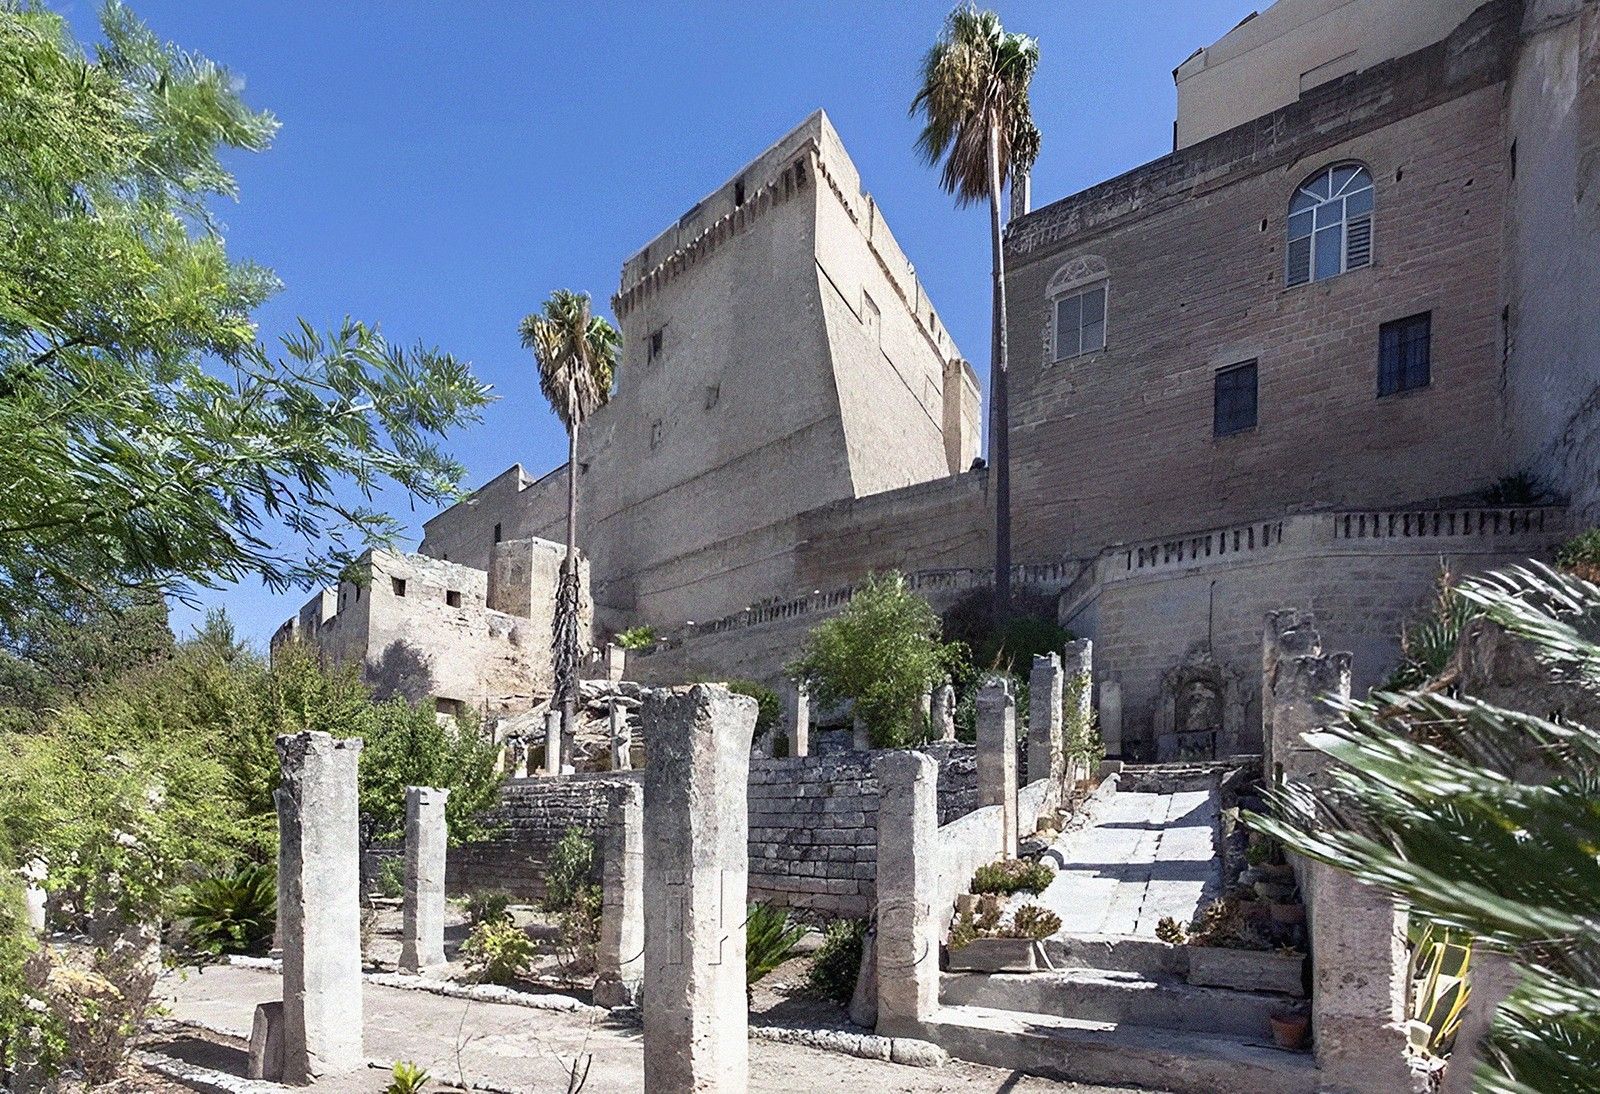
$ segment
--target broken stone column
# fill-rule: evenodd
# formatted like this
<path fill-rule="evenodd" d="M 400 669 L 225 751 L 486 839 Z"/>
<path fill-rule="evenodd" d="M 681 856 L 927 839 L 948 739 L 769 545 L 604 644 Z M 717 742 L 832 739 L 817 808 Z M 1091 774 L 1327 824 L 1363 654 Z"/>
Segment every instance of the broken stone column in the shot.
<path fill-rule="evenodd" d="M 1091 639 L 1078 639 L 1066 644 L 1063 653 L 1063 716 L 1064 732 L 1082 735 L 1085 741 L 1093 727 L 1093 644 Z M 1087 777 L 1088 771 L 1078 771 L 1074 778 Z M 1066 766 L 1063 758 L 1060 763 L 1062 770 Z"/>
<path fill-rule="evenodd" d="M 1123 755 L 1122 688 L 1119 680 L 1113 678 L 1102 680 L 1099 687 L 1099 725 L 1107 756 Z"/>
<path fill-rule="evenodd" d="M 642 1010 L 644 1037 L 644 1090 L 669 1094 L 693 1091 L 744 1092 L 748 1083 L 745 909 L 748 873 L 748 767 L 758 704 L 752 698 L 732 694 L 721 684 L 701 684 L 648 691 L 643 708 L 644 728 L 652 753 L 645 771 L 644 892 L 647 925 Z"/>
<path fill-rule="evenodd" d="M 643 867 L 643 788 L 632 782 L 610 789 L 603 856 L 603 896 L 600 936 L 596 955 L 597 979 L 592 993 L 595 1004 L 608 1007 L 635 1005 L 643 979 L 645 937 Z"/>
<path fill-rule="evenodd" d="M 608 712 L 611 756 L 611 769 L 615 771 L 631 770 L 631 733 L 626 714 L 616 696 L 611 696 Z"/>
<path fill-rule="evenodd" d="M 1323 770 L 1332 762 L 1327 756 L 1307 743 L 1302 735 L 1316 731 L 1340 718 L 1334 704 L 1349 699 L 1351 688 L 1351 654 L 1341 653 L 1279 657 L 1273 669 L 1271 695 L 1263 699 L 1271 704 L 1273 751 L 1267 762 L 1286 779 L 1307 778 Z"/>
<path fill-rule="evenodd" d="M 956 727 L 955 712 L 956 702 L 955 689 L 951 683 L 946 682 L 935 692 L 932 733 L 937 741 L 948 742 L 956 740 Z"/>
<path fill-rule="evenodd" d="M 1015 719 L 1015 703 L 1008 680 L 992 679 L 983 685 L 977 697 L 977 727 L 976 770 L 979 807 L 1000 806 L 1002 811 L 1002 855 L 1006 858 L 1016 857 L 1018 838 L 1017 787 L 1017 749 Z"/>
<path fill-rule="evenodd" d="M 24 864 L 19 872 L 24 880 L 24 897 L 26 916 L 30 929 L 39 934 L 43 934 L 46 930 L 47 918 L 48 895 L 43 883 L 47 875 L 47 865 L 42 858 L 34 857 Z"/>
<path fill-rule="evenodd" d="M 511 746 L 512 766 L 512 777 L 520 779 L 529 777 L 529 749 L 526 738 L 522 737 L 513 738 Z"/>
<path fill-rule="evenodd" d="M 1262 750 L 1268 779 L 1275 778 L 1273 725 L 1274 711 L 1273 696 L 1278 663 L 1282 659 L 1300 656 L 1314 656 L 1322 653 L 1321 638 L 1311 613 L 1290 607 L 1267 613 L 1263 629 L 1261 710 L 1262 728 Z"/>
<path fill-rule="evenodd" d="M 783 695 L 785 715 L 785 724 L 788 730 L 790 755 L 797 757 L 807 756 L 809 751 L 810 706 L 809 693 L 805 681 L 785 678 Z"/>
<path fill-rule="evenodd" d="M 545 726 L 546 730 L 543 774 L 547 776 L 556 776 L 562 773 L 562 712 L 553 706 L 545 715 Z"/>
<path fill-rule="evenodd" d="M 939 873 L 937 799 L 938 763 L 929 755 L 909 751 L 889 751 L 876 759 L 875 770 L 879 786 L 877 862 L 877 928 L 875 957 L 877 972 L 877 1033 L 895 1037 L 925 1037 L 924 1024 L 932 1019 L 939 1006 L 941 918 L 935 914 Z"/>
<path fill-rule="evenodd" d="M 283 780 L 274 793 L 279 824 L 278 911 L 282 949 L 283 1013 L 282 1082 L 303 1084 L 325 1075 L 344 1073 L 364 1068 L 360 922 L 357 766 L 363 742 L 360 738 L 335 739 L 325 732 L 305 732 L 276 738 Z"/>
<path fill-rule="evenodd" d="M 444 947 L 445 881 L 447 846 L 446 803 L 450 793 L 447 789 L 409 786 L 405 790 L 405 870 L 402 915 L 402 947 L 399 965 L 400 971 L 416 973 L 445 963 Z"/>
<path fill-rule="evenodd" d="M 1060 779 L 1062 773 L 1063 689 L 1062 660 L 1057 654 L 1033 657 L 1029 684 L 1029 721 L 1027 745 L 1027 783 L 1047 778 Z"/>
<path fill-rule="evenodd" d="M 864 719 L 857 713 L 852 720 L 852 747 L 858 751 L 866 751 L 872 748 L 870 733 Z"/>
<path fill-rule="evenodd" d="M 1405 913 L 1384 893 L 1361 884 L 1351 876 L 1319 863 L 1308 862 L 1306 883 L 1312 954 L 1312 1032 L 1321 1079 L 1319 1090 L 1342 1094 L 1411 1089 L 1406 1054 L 1407 935 Z"/>
<path fill-rule="evenodd" d="M 609 682 L 616 683 L 621 681 L 625 678 L 627 649 L 615 643 L 607 643 L 604 650 L 606 678 Z"/>

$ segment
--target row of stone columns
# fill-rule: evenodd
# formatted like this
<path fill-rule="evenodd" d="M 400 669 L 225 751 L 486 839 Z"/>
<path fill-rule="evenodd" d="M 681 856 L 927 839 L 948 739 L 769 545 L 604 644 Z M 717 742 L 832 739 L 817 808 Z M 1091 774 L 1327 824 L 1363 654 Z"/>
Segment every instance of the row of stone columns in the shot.
<path fill-rule="evenodd" d="M 802 757 L 809 755 L 811 706 L 809 692 L 804 681 L 784 678 L 780 699 L 783 711 L 780 732 L 773 734 L 774 750 L 780 737 L 787 740 L 789 756 Z M 946 683 L 925 693 L 922 702 L 922 709 L 929 722 L 934 738 L 946 742 L 955 740 L 955 692 L 952 684 Z M 852 728 L 852 744 L 857 751 L 871 748 L 865 724 L 858 718 L 854 718 Z"/>

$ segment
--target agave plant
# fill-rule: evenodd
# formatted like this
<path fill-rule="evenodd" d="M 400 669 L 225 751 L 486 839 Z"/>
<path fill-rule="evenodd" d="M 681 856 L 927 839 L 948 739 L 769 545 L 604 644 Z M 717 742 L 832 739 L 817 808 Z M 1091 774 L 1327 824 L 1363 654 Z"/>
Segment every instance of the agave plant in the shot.
<path fill-rule="evenodd" d="M 1600 1064 L 1600 808 L 1596 805 L 1600 774 L 1600 587 L 1576 576 L 1531 564 L 1462 583 L 1458 592 L 1477 611 L 1534 657 L 1544 677 L 1533 714 L 1446 689 L 1443 682 L 1342 704 L 1343 721 L 1308 739 L 1337 762 L 1322 785 L 1287 784 L 1273 799 L 1275 818 L 1251 816 L 1248 821 L 1292 848 L 1404 899 L 1416 917 L 1474 937 L 1474 945 L 1505 953 L 1521 976 L 1519 985 L 1498 1008 L 1476 1076 L 1477 1089 L 1495 1094 L 1591 1090 Z M 1550 685 L 1567 698 L 1553 705 Z"/>
<path fill-rule="evenodd" d="M 179 912 L 181 919 L 187 920 L 187 937 L 197 950 L 214 955 L 260 953 L 270 945 L 276 926 L 276 875 L 272 866 L 248 865 L 233 873 L 204 879 L 191 885 Z"/>

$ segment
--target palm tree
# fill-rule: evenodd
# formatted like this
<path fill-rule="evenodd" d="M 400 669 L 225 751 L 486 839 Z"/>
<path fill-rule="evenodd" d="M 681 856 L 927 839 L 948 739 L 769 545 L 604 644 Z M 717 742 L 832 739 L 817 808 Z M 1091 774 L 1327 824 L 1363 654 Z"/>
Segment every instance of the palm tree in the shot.
<path fill-rule="evenodd" d="M 571 740 L 575 713 L 579 653 L 578 630 L 579 580 L 576 552 L 577 478 L 577 445 L 580 425 L 610 398 L 620 339 L 616 329 L 603 317 L 592 315 L 590 295 L 560 288 L 545 302 L 541 312 L 525 315 L 518 325 L 522 346 L 533 351 L 538 364 L 541 391 L 569 435 L 567 536 L 565 556 L 552 626 L 552 643 L 554 687 L 552 702 L 560 704 L 563 740 Z"/>
<path fill-rule="evenodd" d="M 987 199 L 990 213 L 993 287 L 989 433 L 996 499 L 995 620 L 1002 623 L 1009 607 L 1011 550 L 1006 319 L 1001 193 L 1008 180 L 1029 170 L 1038 154 L 1040 135 L 1032 120 L 1027 90 L 1038 63 L 1037 39 L 1005 31 L 997 14 L 966 3 L 956 8 L 948 17 L 942 35 L 923 60 L 921 86 L 910 106 L 913 117 L 920 111 L 925 121 L 916 146 L 931 166 L 943 161 L 941 184 L 963 206 Z"/>

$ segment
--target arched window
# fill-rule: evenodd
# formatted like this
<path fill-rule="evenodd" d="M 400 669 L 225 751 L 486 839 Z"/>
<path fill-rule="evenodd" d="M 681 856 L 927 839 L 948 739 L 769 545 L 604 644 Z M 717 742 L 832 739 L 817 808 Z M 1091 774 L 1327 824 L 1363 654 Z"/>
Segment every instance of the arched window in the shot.
<path fill-rule="evenodd" d="M 1292 198 L 1288 216 L 1286 281 L 1289 287 L 1320 280 L 1371 264 L 1374 188 L 1371 173 L 1360 164 L 1341 164 L 1322 170 L 1304 181 Z"/>
<path fill-rule="evenodd" d="M 1058 269 L 1051 277 L 1046 288 L 1046 296 L 1050 303 L 1050 328 L 1051 360 L 1060 361 L 1099 351 L 1105 347 L 1108 289 L 1106 261 L 1098 255 L 1077 258 Z"/>

